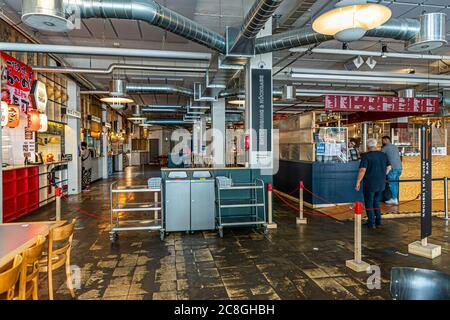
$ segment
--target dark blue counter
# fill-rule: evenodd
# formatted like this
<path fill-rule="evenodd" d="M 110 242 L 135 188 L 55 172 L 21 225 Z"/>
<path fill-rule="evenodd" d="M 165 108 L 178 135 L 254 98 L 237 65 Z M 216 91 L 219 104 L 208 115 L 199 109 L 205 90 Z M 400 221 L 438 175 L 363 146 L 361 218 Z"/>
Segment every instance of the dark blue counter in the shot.
<path fill-rule="evenodd" d="M 363 201 L 362 193 L 354 190 L 356 180 L 359 166 L 359 161 L 354 161 L 346 163 L 329 163 L 317 162 L 295 161 L 280 160 L 278 173 L 274 177 L 274 187 L 279 190 L 285 193 L 289 193 L 299 185 L 299 181 L 303 180 L 305 187 L 321 197 L 333 203 L 351 203 L 357 201 Z M 306 202 L 315 205 L 329 204 L 328 203 L 316 197 L 312 197 L 308 192 L 304 192 L 304 198 Z M 298 192 L 292 195 L 298 198 Z"/>

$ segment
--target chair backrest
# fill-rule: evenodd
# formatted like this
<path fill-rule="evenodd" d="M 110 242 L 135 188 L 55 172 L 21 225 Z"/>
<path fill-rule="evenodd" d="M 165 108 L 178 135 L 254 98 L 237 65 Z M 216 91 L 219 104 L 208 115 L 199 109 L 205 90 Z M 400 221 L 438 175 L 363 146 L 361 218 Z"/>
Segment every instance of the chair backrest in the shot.
<path fill-rule="evenodd" d="M 34 278 L 38 276 L 39 270 L 39 261 L 42 255 L 43 250 L 45 242 L 45 237 L 39 236 L 35 245 L 29 248 L 22 253 L 23 260 L 21 270 L 19 285 L 19 299 L 25 299 L 26 287 L 28 282 L 32 281 Z"/>
<path fill-rule="evenodd" d="M 6 299 L 11 300 L 14 298 L 15 286 L 18 280 L 21 269 L 23 259 L 19 254 L 14 259 L 11 267 L 0 274 L 0 294 L 6 293 Z"/>
<path fill-rule="evenodd" d="M 74 227 L 77 219 L 73 219 L 72 222 L 59 227 L 55 227 L 49 230 L 49 235 L 48 252 L 49 256 L 56 254 L 62 254 L 69 250 L 71 246 L 73 238 Z M 53 248 L 54 242 L 64 242 L 64 245 L 58 248 Z"/>
<path fill-rule="evenodd" d="M 391 269 L 391 279 L 390 290 L 392 298 L 398 300 L 450 300 L 450 274 L 432 270 L 403 267 L 395 267 Z"/>

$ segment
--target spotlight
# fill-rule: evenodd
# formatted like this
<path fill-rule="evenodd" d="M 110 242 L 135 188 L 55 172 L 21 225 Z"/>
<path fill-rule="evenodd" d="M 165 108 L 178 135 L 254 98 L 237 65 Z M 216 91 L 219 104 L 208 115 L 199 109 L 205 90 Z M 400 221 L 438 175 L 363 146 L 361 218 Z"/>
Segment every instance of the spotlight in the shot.
<path fill-rule="evenodd" d="M 381 58 L 387 58 L 386 52 L 387 53 L 388 51 L 387 46 L 386 44 L 382 44 L 382 51 L 381 49 L 382 53 Z"/>

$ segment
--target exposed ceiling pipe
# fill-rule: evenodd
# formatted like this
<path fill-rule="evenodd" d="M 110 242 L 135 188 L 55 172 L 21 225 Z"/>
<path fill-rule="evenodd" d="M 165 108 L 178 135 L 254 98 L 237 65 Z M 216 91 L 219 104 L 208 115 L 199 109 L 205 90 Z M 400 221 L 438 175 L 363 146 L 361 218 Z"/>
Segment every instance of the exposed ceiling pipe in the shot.
<path fill-rule="evenodd" d="M 182 120 L 145 120 L 144 123 L 147 124 L 186 124 L 186 121 Z"/>
<path fill-rule="evenodd" d="M 191 97 L 193 96 L 193 90 L 179 86 L 168 84 L 145 84 L 147 83 L 139 84 L 133 84 L 127 83 L 125 87 L 128 94 L 144 93 L 158 93 L 167 94 L 167 93 L 184 95 Z"/>
<path fill-rule="evenodd" d="M 375 51 L 353 50 L 332 49 L 324 48 L 315 48 L 311 49 L 307 48 L 294 48 L 289 50 L 292 52 L 297 52 L 301 53 L 308 52 L 320 54 L 346 55 L 353 56 L 362 56 L 383 57 L 381 56 L 392 58 L 410 59 L 431 60 L 450 60 L 450 55 L 433 55 L 427 54 L 405 53 L 387 52 Z"/>
<path fill-rule="evenodd" d="M 281 50 L 324 42 L 335 39 L 334 37 L 317 33 L 310 26 L 308 27 L 300 28 L 270 36 L 263 37 L 256 39 L 256 53 L 259 54 Z M 419 33 L 421 25 L 419 21 L 415 19 L 408 19 L 402 18 L 398 19 L 392 18 L 383 25 L 371 30 L 367 31 L 366 36 L 376 37 L 391 38 L 399 40 L 409 40 L 415 37 Z"/>
<path fill-rule="evenodd" d="M 160 66 L 151 66 L 131 64 L 112 64 L 106 69 L 84 68 L 49 67 L 39 66 L 32 67 L 34 71 L 45 73 L 73 73 L 96 74 L 109 74 L 113 72 L 117 69 L 127 70 L 154 71 L 179 72 L 184 72 L 203 73 L 207 71 L 207 68 L 184 67 Z"/>
<path fill-rule="evenodd" d="M 309 80 L 313 79 L 318 82 L 329 81 L 351 83 L 349 82 L 364 83 L 381 83 L 388 84 L 411 85 L 421 84 L 436 85 L 447 87 L 450 87 L 450 76 L 441 75 L 419 74 L 396 73 L 386 72 L 374 72 L 352 71 L 331 70 L 323 69 L 300 69 L 292 68 L 290 73 L 292 78 L 303 80 Z"/>
<path fill-rule="evenodd" d="M 167 8 L 152 0 L 46 0 L 44 5 L 42 0 L 22 0 L 22 21 L 32 27 L 49 31 L 67 32 L 74 28 L 77 18 L 109 18 L 135 20 L 143 21 L 210 48 L 223 53 L 225 52 L 225 38 L 219 34 L 194 21 L 187 18 Z"/>
<path fill-rule="evenodd" d="M 54 53 L 57 54 L 83 55 L 116 56 L 128 57 L 151 58 L 173 59 L 194 60 L 202 60 L 209 61 L 212 55 L 208 53 L 192 52 L 176 51 L 154 50 L 123 48 L 111 48 L 103 47 L 81 46 L 60 45 L 40 44 L 17 43 L 0 42 L 0 51 L 23 52 Z"/>
<path fill-rule="evenodd" d="M 230 48 L 228 48 L 228 52 L 233 52 L 237 48 L 243 46 L 247 46 L 250 41 L 256 38 L 257 35 L 267 22 L 272 16 L 276 9 L 279 7 L 283 0 L 256 0 L 246 15 L 240 31 Z"/>
<path fill-rule="evenodd" d="M 296 97 L 319 97 L 327 94 L 334 95 L 350 95 L 373 96 L 391 96 L 396 95 L 395 92 L 385 91 L 370 91 L 336 90 L 331 90 L 309 89 L 300 89 L 296 88 Z M 278 89 L 273 91 L 273 96 L 278 97 L 282 97 L 282 91 Z"/>

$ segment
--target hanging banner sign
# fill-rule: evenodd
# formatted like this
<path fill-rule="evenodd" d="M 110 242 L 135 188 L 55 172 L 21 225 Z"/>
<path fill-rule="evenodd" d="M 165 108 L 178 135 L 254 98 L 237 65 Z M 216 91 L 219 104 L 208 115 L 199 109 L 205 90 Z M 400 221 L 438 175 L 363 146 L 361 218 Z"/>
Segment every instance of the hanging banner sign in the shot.
<path fill-rule="evenodd" d="M 325 110 L 347 112 L 384 112 L 407 113 L 417 113 L 421 114 L 426 113 L 438 113 L 439 98 L 410 98 L 386 96 L 354 96 L 332 95 L 325 95 L 324 98 Z"/>
<path fill-rule="evenodd" d="M 432 132 L 431 125 L 424 125 L 421 129 L 421 239 L 424 239 L 432 234 Z"/>
<path fill-rule="evenodd" d="M 46 108 L 48 100 L 47 93 L 46 85 L 42 82 L 38 80 L 35 80 L 31 88 L 30 97 L 31 95 L 33 105 L 39 112 L 44 113 L 46 112 Z"/>
<path fill-rule="evenodd" d="M 94 122 L 98 123 L 102 123 L 100 118 L 93 115 L 88 115 L 88 120 Z"/>
<path fill-rule="evenodd" d="M 251 148 L 254 156 L 252 162 L 258 166 L 265 167 L 271 167 L 272 163 L 272 123 L 273 119 L 272 104 L 272 71 L 269 69 L 251 69 L 251 122 L 252 136 L 253 134 Z"/>
<path fill-rule="evenodd" d="M 19 105 L 21 112 L 25 113 L 28 109 L 31 103 L 30 98 L 30 93 L 33 80 L 33 75 L 32 68 L 3 52 L 0 52 L 1 62 L 1 87 L 2 93 L 1 100 L 13 105 Z"/>

